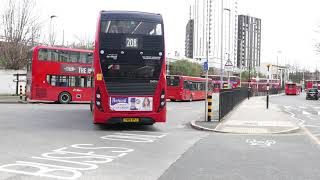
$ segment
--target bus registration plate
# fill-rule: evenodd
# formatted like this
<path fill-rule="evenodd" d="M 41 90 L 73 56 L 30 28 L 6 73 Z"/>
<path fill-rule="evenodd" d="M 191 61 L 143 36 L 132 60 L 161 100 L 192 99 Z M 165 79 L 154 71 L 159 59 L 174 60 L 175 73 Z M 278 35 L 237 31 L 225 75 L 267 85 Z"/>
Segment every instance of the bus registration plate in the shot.
<path fill-rule="evenodd" d="M 123 118 L 123 122 L 128 123 L 135 123 L 139 122 L 139 118 Z"/>

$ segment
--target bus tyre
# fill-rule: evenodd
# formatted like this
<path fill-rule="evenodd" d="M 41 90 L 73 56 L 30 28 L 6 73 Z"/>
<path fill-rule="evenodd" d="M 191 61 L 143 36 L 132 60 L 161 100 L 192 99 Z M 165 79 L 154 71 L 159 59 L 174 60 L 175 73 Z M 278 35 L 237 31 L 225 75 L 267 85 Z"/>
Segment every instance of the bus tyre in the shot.
<path fill-rule="evenodd" d="M 58 102 L 62 104 L 67 104 L 71 102 L 71 97 L 70 93 L 66 92 L 61 92 L 63 93 L 60 93 Z"/>
<path fill-rule="evenodd" d="M 177 100 L 173 99 L 170 99 L 170 101 L 175 102 Z"/>

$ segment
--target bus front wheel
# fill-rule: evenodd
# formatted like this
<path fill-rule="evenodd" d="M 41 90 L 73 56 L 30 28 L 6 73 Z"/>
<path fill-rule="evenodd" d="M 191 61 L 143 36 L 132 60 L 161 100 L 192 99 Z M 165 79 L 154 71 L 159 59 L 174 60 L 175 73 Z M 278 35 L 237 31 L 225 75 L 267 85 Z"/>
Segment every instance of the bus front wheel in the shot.
<path fill-rule="evenodd" d="M 66 92 L 61 92 L 63 93 L 60 93 L 58 102 L 62 104 L 67 104 L 71 102 L 71 97 L 70 93 Z"/>

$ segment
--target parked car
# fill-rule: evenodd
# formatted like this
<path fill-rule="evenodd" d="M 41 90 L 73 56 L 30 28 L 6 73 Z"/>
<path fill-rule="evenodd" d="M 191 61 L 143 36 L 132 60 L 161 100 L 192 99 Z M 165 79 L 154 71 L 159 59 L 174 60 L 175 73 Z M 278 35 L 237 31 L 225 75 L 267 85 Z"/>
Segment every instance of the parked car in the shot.
<path fill-rule="evenodd" d="M 319 97 L 320 94 L 317 88 L 310 88 L 312 89 L 308 89 L 306 95 L 306 99 L 308 100 L 309 99 L 313 99 L 318 100 L 320 96 Z"/>

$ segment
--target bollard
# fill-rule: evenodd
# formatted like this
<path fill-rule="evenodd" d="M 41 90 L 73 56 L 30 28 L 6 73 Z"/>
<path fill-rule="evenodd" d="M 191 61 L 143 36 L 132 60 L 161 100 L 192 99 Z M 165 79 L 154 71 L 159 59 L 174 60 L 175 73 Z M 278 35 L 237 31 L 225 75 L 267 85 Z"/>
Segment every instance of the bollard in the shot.
<path fill-rule="evenodd" d="M 20 100 L 22 100 L 22 85 L 20 85 Z"/>
<path fill-rule="evenodd" d="M 208 122 L 210 122 L 212 117 L 212 103 L 213 99 L 212 98 L 212 94 L 210 95 L 208 95 L 208 107 L 207 105 L 208 109 Z"/>
<path fill-rule="evenodd" d="M 27 86 L 25 86 L 25 96 L 24 101 L 27 101 Z"/>

